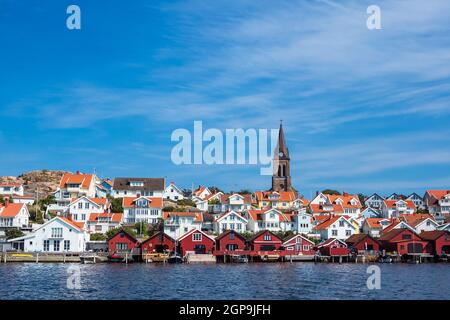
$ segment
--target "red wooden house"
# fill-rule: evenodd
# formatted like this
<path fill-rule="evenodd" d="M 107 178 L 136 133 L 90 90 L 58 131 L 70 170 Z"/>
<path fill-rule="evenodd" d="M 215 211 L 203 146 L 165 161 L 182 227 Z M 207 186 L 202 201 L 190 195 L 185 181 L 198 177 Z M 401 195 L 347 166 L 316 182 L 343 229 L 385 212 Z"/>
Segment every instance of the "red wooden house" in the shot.
<path fill-rule="evenodd" d="M 141 249 L 142 253 L 159 253 L 170 252 L 174 251 L 175 245 L 175 240 L 163 232 L 157 232 L 145 241 L 141 243 Z"/>
<path fill-rule="evenodd" d="M 379 239 L 381 245 L 381 249 L 390 252 L 396 252 L 400 255 L 416 253 L 425 254 L 432 254 L 432 247 L 430 243 L 426 241 L 419 237 L 416 233 L 409 229 L 401 228 L 399 229 L 393 229 L 382 235 Z"/>
<path fill-rule="evenodd" d="M 289 237 L 285 239 L 282 245 L 282 246 L 288 255 L 314 255 L 315 253 L 315 249 L 314 251 L 315 243 L 310 240 L 299 234 L 294 235 L 290 236 Z"/>
<path fill-rule="evenodd" d="M 269 230 L 262 230 L 254 235 L 249 241 L 251 250 L 256 251 L 279 251 L 283 250 L 282 245 L 282 240 Z"/>
<path fill-rule="evenodd" d="M 317 247 L 321 255 L 326 256 L 346 256 L 350 253 L 349 252 L 347 245 L 344 241 L 338 239 L 332 238 L 329 239 L 319 244 Z"/>
<path fill-rule="evenodd" d="M 139 241 L 132 235 L 128 232 L 126 230 L 122 229 L 113 236 L 108 239 L 108 248 L 110 253 L 123 253 L 130 252 L 139 247 Z"/>
<path fill-rule="evenodd" d="M 437 230 L 433 231 L 425 231 L 421 232 L 419 236 L 424 240 L 428 241 L 431 245 L 433 254 L 440 256 L 445 254 L 448 255 L 450 254 L 450 232 L 443 230 Z"/>
<path fill-rule="evenodd" d="M 213 253 L 215 245 L 215 239 L 200 230 L 192 229 L 177 239 L 179 248 L 178 253 L 179 251 L 183 257 L 189 252 L 200 254 L 209 254 Z"/>
<path fill-rule="evenodd" d="M 353 250 L 357 252 L 378 252 L 380 249 L 380 243 L 369 235 L 367 234 L 362 233 L 358 234 L 355 234 L 346 239 L 345 241 L 347 245 L 351 252 Z"/>
<path fill-rule="evenodd" d="M 227 230 L 221 234 L 215 239 L 216 243 L 216 250 L 222 252 L 242 250 L 242 251 L 247 249 L 246 240 L 242 235 L 237 232 L 233 230 Z"/>

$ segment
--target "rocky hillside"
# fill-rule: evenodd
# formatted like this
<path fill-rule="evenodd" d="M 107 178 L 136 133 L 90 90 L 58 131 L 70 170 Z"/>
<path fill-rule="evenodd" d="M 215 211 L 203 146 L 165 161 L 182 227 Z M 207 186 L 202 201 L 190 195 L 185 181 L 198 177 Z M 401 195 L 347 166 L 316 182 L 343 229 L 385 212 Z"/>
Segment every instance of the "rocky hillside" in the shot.
<path fill-rule="evenodd" d="M 11 183 L 24 184 L 25 195 L 35 195 L 38 189 L 40 199 L 57 190 L 60 181 L 65 171 L 38 170 L 24 173 L 17 177 L 11 176 L 6 176 L 0 177 L 0 183 Z"/>

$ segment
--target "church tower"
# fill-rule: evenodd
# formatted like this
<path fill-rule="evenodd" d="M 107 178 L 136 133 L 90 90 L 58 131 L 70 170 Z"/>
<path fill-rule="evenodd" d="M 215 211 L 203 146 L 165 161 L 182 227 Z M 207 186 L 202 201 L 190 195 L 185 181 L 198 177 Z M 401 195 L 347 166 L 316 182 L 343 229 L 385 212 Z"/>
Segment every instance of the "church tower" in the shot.
<path fill-rule="evenodd" d="M 295 191 L 291 184 L 290 167 L 290 162 L 289 151 L 286 144 L 284 132 L 283 127 L 281 122 L 279 131 L 278 142 L 276 147 L 274 151 L 273 166 L 272 187 L 271 191 Z"/>

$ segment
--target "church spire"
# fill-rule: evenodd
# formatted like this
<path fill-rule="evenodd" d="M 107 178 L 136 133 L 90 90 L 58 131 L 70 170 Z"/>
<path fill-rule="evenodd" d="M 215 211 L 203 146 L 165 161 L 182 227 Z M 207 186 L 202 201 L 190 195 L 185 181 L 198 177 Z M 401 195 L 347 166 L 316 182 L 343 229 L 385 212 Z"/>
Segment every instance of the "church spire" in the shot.
<path fill-rule="evenodd" d="M 279 159 L 283 158 L 285 159 L 289 159 L 289 151 L 286 144 L 284 132 L 282 122 L 282 120 L 280 120 L 280 125 L 278 141 L 276 151 L 276 155 L 274 156 L 278 156 Z"/>

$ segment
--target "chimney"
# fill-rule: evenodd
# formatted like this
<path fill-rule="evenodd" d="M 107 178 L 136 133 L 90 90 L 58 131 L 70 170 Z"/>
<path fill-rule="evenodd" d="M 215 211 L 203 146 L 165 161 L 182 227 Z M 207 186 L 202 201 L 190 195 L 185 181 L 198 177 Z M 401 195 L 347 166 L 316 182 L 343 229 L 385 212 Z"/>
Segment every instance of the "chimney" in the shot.
<path fill-rule="evenodd" d="M 140 193 L 137 193 L 137 198 L 141 197 Z"/>
<path fill-rule="evenodd" d="M 348 195 L 348 193 L 347 192 L 343 192 L 343 196 L 347 197 Z"/>
<path fill-rule="evenodd" d="M 9 197 L 6 197 L 5 199 L 5 203 L 4 204 L 5 208 L 8 207 L 9 203 Z"/>
<path fill-rule="evenodd" d="M 76 174 L 79 175 L 80 173 L 80 171 L 76 171 Z"/>
<path fill-rule="evenodd" d="M 319 191 L 316 191 L 316 196 L 320 195 L 319 194 Z"/>

